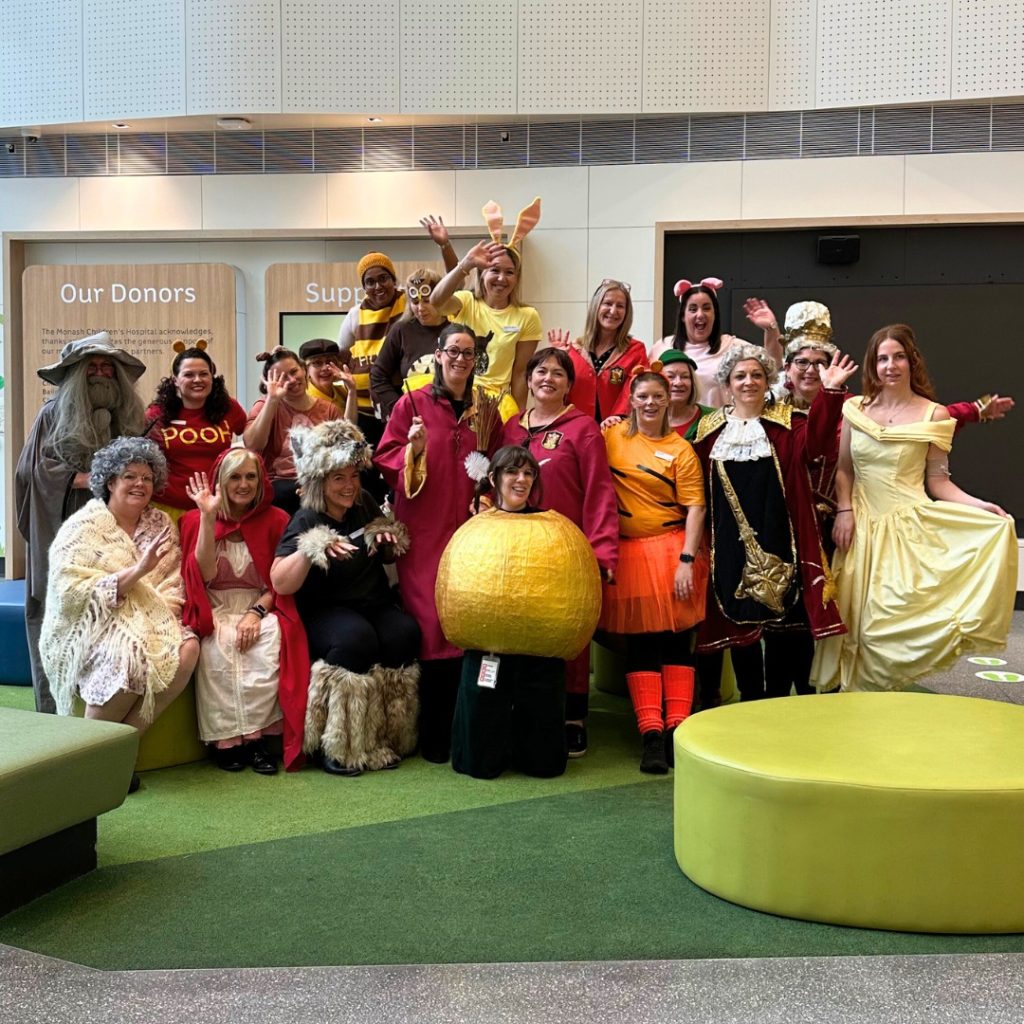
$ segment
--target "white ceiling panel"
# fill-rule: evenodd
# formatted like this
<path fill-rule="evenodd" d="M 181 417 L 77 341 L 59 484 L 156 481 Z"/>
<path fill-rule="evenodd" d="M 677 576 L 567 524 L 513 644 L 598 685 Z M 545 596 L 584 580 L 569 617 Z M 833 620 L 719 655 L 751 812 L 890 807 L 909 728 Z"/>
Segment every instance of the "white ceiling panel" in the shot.
<path fill-rule="evenodd" d="M 97 120 L 186 115 L 185 48 L 185 12 L 181 0 L 83 0 L 84 106 L 86 120 Z"/>
<path fill-rule="evenodd" d="M 516 0 L 435 0 L 427 9 L 417 4 L 406 2 L 401 5 L 401 109 L 403 113 L 448 114 L 514 114 L 517 108 L 517 39 Z"/>
<path fill-rule="evenodd" d="M 952 99 L 1024 95 L 1024 2 L 1020 0 L 953 0 L 953 30 Z"/>
<path fill-rule="evenodd" d="M 333 0 L 281 0 L 283 105 L 286 112 L 325 113 L 346 111 L 372 114 L 397 113 L 399 109 L 399 60 L 405 42 L 399 30 L 399 0 L 366 0 L 356 3 Z M 418 12 L 434 17 L 433 9 L 423 6 Z"/>
<path fill-rule="evenodd" d="M 3 22 L 0 31 L 0 125 L 73 122 L 83 120 L 80 0 L 5 0 L 0 7 Z"/>
<path fill-rule="evenodd" d="M 519 0 L 518 111 L 525 114 L 549 114 L 632 113 L 641 111 L 644 28 L 644 0 L 563 0 L 557 4 L 544 0 Z"/>
<path fill-rule="evenodd" d="M 187 100 L 189 113 L 230 114 L 240 112 L 277 112 L 281 110 L 280 0 L 186 0 L 187 64 Z"/>
<path fill-rule="evenodd" d="M 950 0 L 820 0 L 818 14 L 817 107 L 910 103 L 945 100 L 950 98 Z"/>
<path fill-rule="evenodd" d="M 643 112 L 720 112 L 765 110 L 768 99 L 771 0 L 718 0 L 713 7 L 691 0 L 647 0 L 644 34 Z"/>

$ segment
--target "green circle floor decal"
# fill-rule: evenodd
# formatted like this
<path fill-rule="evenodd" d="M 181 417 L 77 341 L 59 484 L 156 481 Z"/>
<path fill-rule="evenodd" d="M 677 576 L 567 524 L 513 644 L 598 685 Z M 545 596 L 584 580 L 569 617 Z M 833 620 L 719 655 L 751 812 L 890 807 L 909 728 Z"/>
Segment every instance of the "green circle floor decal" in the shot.
<path fill-rule="evenodd" d="M 1003 659 L 992 657 L 983 657 L 977 656 L 975 657 L 970 657 L 966 660 L 972 664 L 983 666 L 1001 666 L 1008 663 Z"/>
<path fill-rule="evenodd" d="M 1024 681 L 1024 675 L 1014 672 L 986 671 L 976 673 L 976 677 L 989 681 L 1004 682 L 1020 682 Z"/>

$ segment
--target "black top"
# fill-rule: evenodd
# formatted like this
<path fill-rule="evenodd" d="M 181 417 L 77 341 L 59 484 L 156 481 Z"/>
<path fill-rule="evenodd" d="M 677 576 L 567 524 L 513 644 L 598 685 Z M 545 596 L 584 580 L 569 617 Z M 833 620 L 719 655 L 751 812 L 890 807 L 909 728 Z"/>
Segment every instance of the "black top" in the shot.
<path fill-rule="evenodd" d="M 448 324 L 447 319 L 435 326 L 425 326 L 414 318 L 407 321 L 399 321 L 391 327 L 370 371 L 370 389 L 374 404 L 380 407 L 382 420 L 387 421 L 395 404 L 401 396 L 402 383 L 408 375 L 414 363 L 428 356 L 432 357 L 437 347 L 441 330 Z M 433 372 L 432 358 L 423 372 Z"/>
<path fill-rule="evenodd" d="M 311 566 L 305 581 L 295 596 L 300 615 L 305 616 L 307 610 L 322 611 L 325 606 L 336 605 L 355 608 L 386 604 L 392 601 L 390 586 L 382 563 L 390 559 L 390 546 L 379 547 L 376 555 L 371 557 L 367 551 L 363 531 L 366 524 L 382 516 L 380 508 L 368 493 L 362 491 L 356 502 L 340 522 L 326 514 L 303 508 L 294 514 L 279 543 L 276 553 L 277 557 L 285 557 L 297 551 L 299 537 L 312 528 L 323 525 L 328 526 L 358 548 L 347 559 L 328 558 L 328 569 L 324 571 L 315 565 Z"/>

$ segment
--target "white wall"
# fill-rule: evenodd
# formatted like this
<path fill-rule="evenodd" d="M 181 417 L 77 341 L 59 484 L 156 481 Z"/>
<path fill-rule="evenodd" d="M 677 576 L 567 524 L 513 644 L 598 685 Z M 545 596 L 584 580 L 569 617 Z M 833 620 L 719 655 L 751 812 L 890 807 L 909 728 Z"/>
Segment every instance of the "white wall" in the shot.
<path fill-rule="evenodd" d="M 1024 10 L 1018 0 L 722 0 L 711 7 L 699 0 L 434 0 L 181 0 L 4 0 L 0 37 L 0 126 L 209 114 L 312 113 L 510 115 L 751 111 L 933 102 L 1024 94 Z"/>
<path fill-rule="evenodd" d="M 899 215 L 1024 213 L 1024 152 L 719 163 L 285 176 L 6 179 L 0 192 L 0 230 L 43 231 L 260 228 L 417 228 L 420 215 L 440 214 L 448 224 L 468 227 L 481 223 L 480 208 L 491 197 L 501 203 L 509 219 L 536 195 L 543 197 L 543 218 L 527 243 L 523 297 L 539 308 L 545 327 L 582 328 L 588 297 L 604 276 L 630 281 L 636 311 L 634 333 L 646 341 L 654 335 L 655 222 L 662 221 Z M 244 274 L 247 331 L 238 386 L 241 400 L 255 399 L 254 355 L 264 347 L 263 279 L 266 266 L 275 262 L 357 259 L 364 243 L 312 242 L 223 241 L 35 244 L 29 254 L 33 262 L 152 262 L 221 261 L 238 266 Z M 678 268 L 681 276 L 729 276 L 729 267 L 698 265 Z M 419 243 L 392 247 L 397 258 L 419 256 Z"/>

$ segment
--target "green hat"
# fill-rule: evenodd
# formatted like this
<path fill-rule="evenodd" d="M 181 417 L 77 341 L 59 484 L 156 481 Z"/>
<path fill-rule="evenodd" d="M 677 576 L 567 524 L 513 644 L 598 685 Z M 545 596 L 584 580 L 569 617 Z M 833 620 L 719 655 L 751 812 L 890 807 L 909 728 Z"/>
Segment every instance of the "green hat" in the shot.
<path fill-rule="evenodd" d="M 675 349 L 667 349 L 657 357 L 663 367 L 676 363 L 682 362 L 690 366 L 695 372 L 698 368 L 696 362 L 682 351 Z"/>

